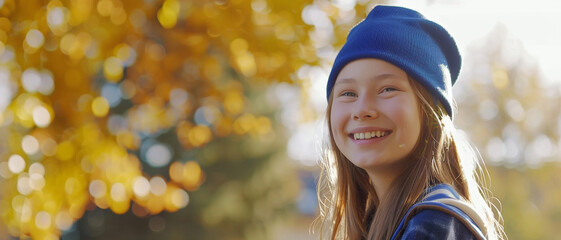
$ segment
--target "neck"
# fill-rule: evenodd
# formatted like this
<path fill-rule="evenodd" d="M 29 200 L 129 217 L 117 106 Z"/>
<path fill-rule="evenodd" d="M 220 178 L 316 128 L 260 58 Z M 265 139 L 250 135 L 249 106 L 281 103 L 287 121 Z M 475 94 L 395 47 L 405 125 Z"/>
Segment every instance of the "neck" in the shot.
<path fill-rule="evenodd" d="M 404 166 L 394 167 L 379 168 L 373 169 L 365 169 L 368 174 L 371 181 L 372 186 L 373 186 L 379 201 L 382 202 L 386 195 L 390 187 L 394 181 L 402 172 L 405 167 Z M 406 164 L 404 163 L 398 163 L 401 164 Z"/>
<path fill-rule="evenodd" d="M 394 179 L 395 178 L 390 175 L 386 174 L 374 174 L 370 172 L 368 172 L 368 174 L 377 196 L 380 202 L 381 202 L 384 197 L 385 197 L 388 190 L 390 186 Z"/>

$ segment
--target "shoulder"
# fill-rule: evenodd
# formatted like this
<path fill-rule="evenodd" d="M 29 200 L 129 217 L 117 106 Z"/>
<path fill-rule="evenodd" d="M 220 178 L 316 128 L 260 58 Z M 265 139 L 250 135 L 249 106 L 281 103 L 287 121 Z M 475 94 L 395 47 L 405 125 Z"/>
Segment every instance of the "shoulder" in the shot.
<path fill-rule="evenodd" d="M 477 239 L 471 231 L 459 220 L 453 216 L 441 211 L 430 209 L 425 209 L 414 215 L 409 221 L 403 232 L 402 239 Z"/>

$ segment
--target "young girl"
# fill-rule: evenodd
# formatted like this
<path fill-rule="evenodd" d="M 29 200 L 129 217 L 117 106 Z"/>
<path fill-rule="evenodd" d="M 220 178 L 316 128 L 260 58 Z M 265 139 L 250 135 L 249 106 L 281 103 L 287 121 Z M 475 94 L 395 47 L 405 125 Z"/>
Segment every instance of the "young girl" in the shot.
<path fill-rule="evenodd" d="M 351 30 L 345 44 L 336 58 L 327 83 L 328 108 L 327 113 L 330 143 L 319 186 L 323 238 L 344 239 L 504 239 L 504 233 L 474 176 L 479 159 L 468 143 L 460 139 L 452 123 L 453 109 L 452 87 L 458 76 L 461 64 L 461 57 L 454 41 L 446 30 L 415 11 L 400 7 L 376 6 L 365 19 Z"/>

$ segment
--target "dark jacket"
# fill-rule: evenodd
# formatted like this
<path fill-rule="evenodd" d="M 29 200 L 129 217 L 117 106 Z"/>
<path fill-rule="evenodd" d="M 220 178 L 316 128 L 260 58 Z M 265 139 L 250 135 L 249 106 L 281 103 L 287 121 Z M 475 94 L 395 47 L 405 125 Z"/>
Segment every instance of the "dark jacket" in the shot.
<path fill-rule="evenodd" d="M 445 204 L 446 200 L 462 200 L 457 192 L 448 185 L 440 184 L 427 189 L 425 199 L 415 204 L 410 208 L 393 235 L 391 239 L 463 239 L 486 239 L 484 234 L 472 218 L 458 207 L 451 204 Z"/>

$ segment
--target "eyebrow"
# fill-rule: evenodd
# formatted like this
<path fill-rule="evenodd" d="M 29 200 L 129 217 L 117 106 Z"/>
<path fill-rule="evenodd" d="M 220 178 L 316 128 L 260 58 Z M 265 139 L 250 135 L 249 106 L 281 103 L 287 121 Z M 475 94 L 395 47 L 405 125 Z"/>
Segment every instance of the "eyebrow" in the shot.
<path fill-rule="evenodd" d="M 391 78 L 399 78 L 399 76 L 395 74 L 390 73 L 386 73 L 384 74 L 380 74 L 370 79 L 373 80 L 379 80 Z M 346 78 L 340 79 L 335 82 L 335 85 L 340 84 L 347 84 L 356 82 L 356 79 L 351 77 L 350 78 Z"/>

